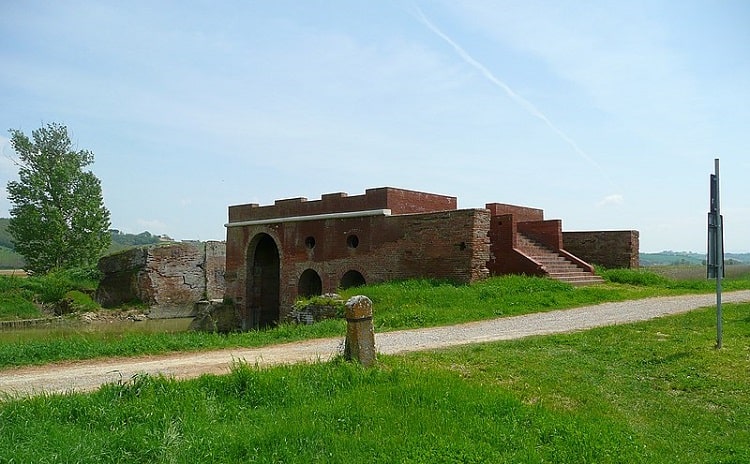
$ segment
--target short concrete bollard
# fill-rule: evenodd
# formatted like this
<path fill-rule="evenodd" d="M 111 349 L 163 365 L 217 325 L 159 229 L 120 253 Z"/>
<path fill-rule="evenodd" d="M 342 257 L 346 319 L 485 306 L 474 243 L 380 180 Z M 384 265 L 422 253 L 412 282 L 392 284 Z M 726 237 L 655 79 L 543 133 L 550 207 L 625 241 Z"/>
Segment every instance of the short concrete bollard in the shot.
<path fill-rule="evenodd" d="M 347 331 L 345 344 L 344 355 L 347 360 L 356 360 L 366 367 L 372 366 L 375 362 L 376 355 L 375 348 L 374 331 L 372 319 L 372 301 L 366 296 L 359 295 L 350 298 L 346 303 L 345 308 L 345 315 L 347 322 Z"/>

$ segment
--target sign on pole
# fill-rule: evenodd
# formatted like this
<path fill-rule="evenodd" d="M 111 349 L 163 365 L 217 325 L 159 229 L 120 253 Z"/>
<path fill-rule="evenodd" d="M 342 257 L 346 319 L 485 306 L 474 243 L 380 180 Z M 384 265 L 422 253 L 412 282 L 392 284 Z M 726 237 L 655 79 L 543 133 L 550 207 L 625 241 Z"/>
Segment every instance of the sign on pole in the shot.
<path fill-rule="evenodd" d="M 721 282 L 724 275 L 723 227 L 723 219 L 720 212 L 720 193 L 719 170 L 719 158 L 715 159 L 715 173 L 710 175 L 710 209 L 708 215 L 708 239 L 707 262 L 707 277 L 716 279 L 717 323 L 717 341 L 716 346 L 718 350 L 722 347 L 722 315 L 721 298 L 722 286 Z"/>

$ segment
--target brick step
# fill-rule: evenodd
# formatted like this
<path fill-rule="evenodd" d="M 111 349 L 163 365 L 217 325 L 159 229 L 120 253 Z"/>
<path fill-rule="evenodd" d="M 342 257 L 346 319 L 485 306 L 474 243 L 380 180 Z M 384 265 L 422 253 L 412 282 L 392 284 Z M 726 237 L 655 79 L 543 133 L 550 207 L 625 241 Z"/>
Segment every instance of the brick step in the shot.
<path fill-rule="evenodd" d="M 589 280 L 566 281 L 563 281 L 577 287 L 591 285 L 595 285 L 600 284 L 604 282 L 604 280 L 600 278 L 596 279 L 597 278 L 593 278 Z"/>
<path fill-rule="evenodd" d="M 557 262 L 560 263 L 568 263 L 570 262 L 563 257 L 558 255 L 552 255 L 554 256 L 547 255 L 531 254 L 527 253 L 527 255 L 533 258 L 538 261 L 541 261 L 553 263 Z"/>
<path fill-rule="evenodd" d="M 566 260 L 553 260 L 536 257 L 530 257 L 535 260 L 541 264 L 552 267 L 565 267 L 579 269 L 584 270 L 581 268 L 574 263 L 570 261 Z"/>
<path fill-rule="evenodd" d="M 578 277 L 582 276 L 591 278 L 592 274 L 585 271 L 580 270 L 568 270 L 548 271 L 548 275 L 556 277 Z"/>
<path fill-rule="evenodd" d="M 558 276 L 550 275 L 549 278 L 560 281 L 572 284 L 579 283 L 602 283 L 603 279 L 591 275 L 575 276 Z"/>
<path fill-rule="evenodd" d="M 593 274 L 582 271 L 580 272 L 563 272 L 547 273 L 550 277 L 562 280 L 562 279 L 581 280 L 596 280 L 603 281 L 602 278 Z"/>
<path fill-rule="evenodd" d="M 576 264 L 566 260 L 553 260 L 547 259 L 532 256 L 530 257 L 542 264 L 552 266 L 560 266 L 575 267 L 577 268 Z"/>
<path fill-rule="evenodd" d="M 519 233 L 518 238 L 518 246 L 525 254 L 541 264 L 544 270 L 550 278 L 568 283 L 575 286 L 580 286 L 598 284 L 603 282 L 602 278 L 588 271 L 581 268 L 566 258 L 532 239 Z"/>
<path fill-rule="evenodd" d="M 588 272 L 581 268 L 571 264 L 571 265 L 560 264 L 554 265 L 544 265 L 543 263 L 543 267 L 549 272 Z"/>

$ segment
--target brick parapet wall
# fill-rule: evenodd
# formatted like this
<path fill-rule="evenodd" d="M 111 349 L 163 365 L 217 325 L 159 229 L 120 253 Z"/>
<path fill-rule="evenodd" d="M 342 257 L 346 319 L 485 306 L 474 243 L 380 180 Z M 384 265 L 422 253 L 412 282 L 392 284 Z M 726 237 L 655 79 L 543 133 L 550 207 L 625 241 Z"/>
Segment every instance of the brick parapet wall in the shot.
<path fill-rule="evenodd" d="M 491 275 L 502 275 L 512 273 L 531 275 L 544 275 L 542 268 L 517 250 L 517 231 L 520 224 L 516 220 L 515 214 L 508 214 L 491 215 L 489 235 L 491 254 L 487 266 Z M 529 212 L 523 217 L 539 217 L 538 210 Z M 491 212 L 508 211 L 508 209 L 492 209 Z M 517 211 L 514 206 L 512 211 Z"/>
<path fill-rule="evenodd" d="M 562 224 L 561 220 L 548 220 L 544 221 L 538 221 L 518 222 L 517 231 L 555 251 L 559 250 L 563 248 Z"/>
<path fill-rule="evenodd" d="M 514 205 L 497 203 L 487 203 L 486 207 L 490 212 L 492 216 L 513 215 L 515 222 L 541 221 L 544 220 L 543 210 L 539 209 Z"/>
<path fill-rule="evenodd" d="M 237 222 L 335 213 L 390 209 L 393 215 L 453 210 L 457 209 L 457 201 L 456 197 L 447 196 L 394 188 L 384 187 L 385 188 L 368 189 L 364 195 L 349 196 L 341 192 L 322 195 L 321 199 L 309 201 L 302 197 L 278 200 L 273 205 L 261 206 L 254 204 L 237 205 L 229 207 L 229 223 Z"/>
<path fill-rule="evenodd" d="M 563 232 L 563 243 L 566 250 L 587 262 L 609 268 L 626 268 L 637 269 L 639 265 L 639 232 L 635 230 L 626 230 L 624 231 L 596 231 L 574 232 Z"/>

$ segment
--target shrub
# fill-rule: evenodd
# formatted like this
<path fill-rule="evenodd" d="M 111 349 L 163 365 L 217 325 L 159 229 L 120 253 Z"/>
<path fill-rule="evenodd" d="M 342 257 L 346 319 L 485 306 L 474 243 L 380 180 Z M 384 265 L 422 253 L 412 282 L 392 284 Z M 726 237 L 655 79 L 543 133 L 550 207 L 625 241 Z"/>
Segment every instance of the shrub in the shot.
<path fill-rule="evenodd" d="M 28 294 L 22 290 L 18 289 L 0 293 L 0 319 L 25 319 L 41 317 L 41 313 L 38 307 L 30 301 Z"/>
<path fill-rule="evenodd" d="M 0 303 L 0 318 L 8 319 L 34 317 L 40 315 L 36 304 L 50 305 L 57 314 L 64 314 L 76 311 L 89 311 L 99 309 L 99 305 L 92 300 L 91 296 L 98 285 L 100 274 L 96 269 L 78 268 L 74 269 L 52 271 L 45 275 L 36 275 L 23 278 L 12 276 L 0 276 L 0 295 L 2 299 Z"/>
<path fill-rule="evenodd" d="M 64 300 L 70 301 L 74 311 L 94 311 L 100 309 L 100 305 L 93 300 L 91 296 L 87 294 L 77 290 L 73 290 L 66 293 Z"/>

